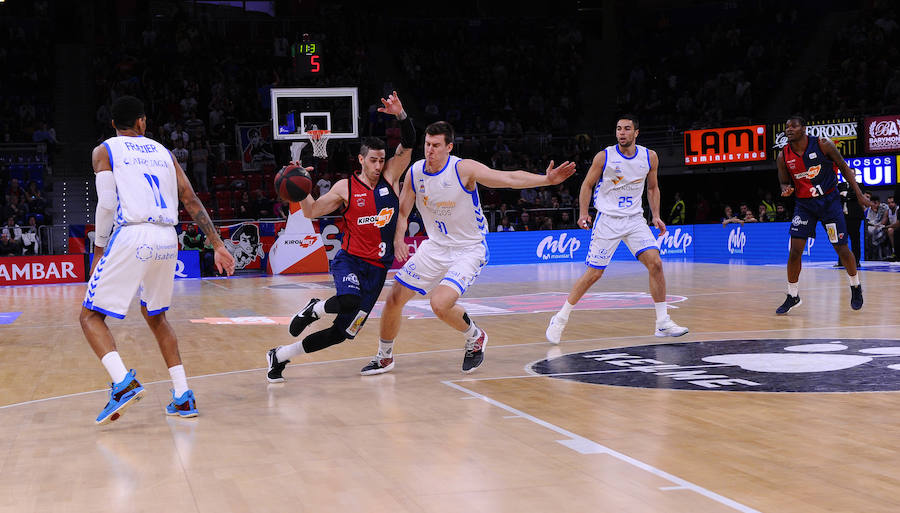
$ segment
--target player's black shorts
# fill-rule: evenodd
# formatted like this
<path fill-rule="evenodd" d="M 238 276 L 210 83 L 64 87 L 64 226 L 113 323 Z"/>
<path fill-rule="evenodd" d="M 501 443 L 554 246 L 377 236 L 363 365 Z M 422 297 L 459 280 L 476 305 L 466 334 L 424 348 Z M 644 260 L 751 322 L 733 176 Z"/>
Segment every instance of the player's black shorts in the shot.
<path fill-rule="evenodd" d="M 335 326 L 346 331 L 344 335 L 351 340 L 358 333 L 378 299 L 384 285 L 388 269 L 374 265 L 341 249 L 331 263 L 331 270 L 338 295 L 352 294 L 360 296 L 359 312 L 338 314 L 334 322 Z"/>

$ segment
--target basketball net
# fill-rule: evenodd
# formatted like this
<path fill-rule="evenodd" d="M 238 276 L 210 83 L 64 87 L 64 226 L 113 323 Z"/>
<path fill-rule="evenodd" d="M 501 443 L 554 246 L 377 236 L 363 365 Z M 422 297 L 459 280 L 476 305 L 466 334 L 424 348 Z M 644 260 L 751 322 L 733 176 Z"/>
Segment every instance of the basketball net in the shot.
<path fill-rule="evenodd" d="M 309 139 L 313 148 L 313 156 L 319 158 L 327 158 L 327 144 L 330 132 L 330 130 L 310 130 L 306 132 L 309 135 Z"/>

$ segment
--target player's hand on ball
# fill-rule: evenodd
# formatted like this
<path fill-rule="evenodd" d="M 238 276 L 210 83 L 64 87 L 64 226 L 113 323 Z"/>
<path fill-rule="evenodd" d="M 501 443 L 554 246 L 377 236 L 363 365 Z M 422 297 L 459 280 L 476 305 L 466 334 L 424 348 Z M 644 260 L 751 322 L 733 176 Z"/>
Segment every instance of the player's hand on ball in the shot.
<path fill-rule="evenodd" d="M 592 224 L 590 216 L 585 215 L 580 217 L 577 223 L 578 226 L 583 229 L 590 229 L 592 226 Z"/>
<path fill-rule="evenodd" d="M 233 275 L 235 268 L 235 260 L 232 254 L 223 245 L 216 248 L 214 254 L 214 259 L 215 265 L 219 273 L 227 273 L 228 276 Z"/>
<path fill-rule="evenodd" d="M 549 184 L 552 185 L 559 184 L 575 173 L 576 168 L 575 163 L 567 161 L 556 167 L 554 167 L 554 161 L 551 160 L 547 168 L 546 173 Z"/>
<path fill-rule="evenodd" d="M 782 183 L 781 188 L 781 196 L 786 197 L 787 197 L 793 194 L 794 190 L 794 188 L 790 185 L 783 185 Z"/>

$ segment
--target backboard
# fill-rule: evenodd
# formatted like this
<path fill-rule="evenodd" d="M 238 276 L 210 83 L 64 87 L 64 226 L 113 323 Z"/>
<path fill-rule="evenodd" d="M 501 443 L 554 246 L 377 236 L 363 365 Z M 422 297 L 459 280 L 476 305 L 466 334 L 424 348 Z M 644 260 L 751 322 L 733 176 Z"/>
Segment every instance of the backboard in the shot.
<path fill-rule="evenodd" d="M 274 140 L 283 141 L 304 141 L 309 139 L 308 130 L 330 130 L 329 138 L 357 138 L 359 114 L 358 107 L 358 90 L 354 87 L 344 87 L 340 88 L 271 88 L 271 103 Z"/>

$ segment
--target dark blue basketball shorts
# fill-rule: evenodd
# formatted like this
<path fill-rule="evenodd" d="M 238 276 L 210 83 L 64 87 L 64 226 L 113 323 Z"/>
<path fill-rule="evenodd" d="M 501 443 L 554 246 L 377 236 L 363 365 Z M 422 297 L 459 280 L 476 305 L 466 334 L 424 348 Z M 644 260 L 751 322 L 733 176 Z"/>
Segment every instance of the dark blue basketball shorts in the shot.
<path fill-rule="evenodd" d="M 362 327 L 378 299 L 384 285 L 388 269 L 374 265 L 362 259 L 348 253 L 341 249 L 331 263 L 331 271 L 334 281 L 337 295 L 356 295 L 360 297 L 359 311 L 350 313 L 339 313 L 334 322 L 335 327 L 344 330 L 344 334 L 348 339 L 353 339 Z"/>
<path fill-rule="evenodd" d="M 794 214 L 789 231 L 791 238 L 815 238 L 817 223 L 821 222 L 830 242 L 836 245 L 847 244 L 848 240 L 846 223 L 840 197 L 836 190 L 820 198 L 800 198 L 796 200 Z"/>

